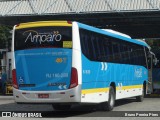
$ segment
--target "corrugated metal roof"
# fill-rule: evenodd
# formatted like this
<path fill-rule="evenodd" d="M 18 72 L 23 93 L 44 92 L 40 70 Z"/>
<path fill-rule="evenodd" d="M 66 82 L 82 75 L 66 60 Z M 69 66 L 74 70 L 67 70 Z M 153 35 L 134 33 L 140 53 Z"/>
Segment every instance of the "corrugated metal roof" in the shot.
<path fill-rule="evenodd" d="M 160 9 L 160 0 L 4 0 L 0 0 L 0 16 L 5 16 L 24 15 L 28 15 L 43 14 L 41 15 L 50 14 L 65 14 L 76 13 L 95 12 L 108 12 L 135 11 L 159 11 Z"/>

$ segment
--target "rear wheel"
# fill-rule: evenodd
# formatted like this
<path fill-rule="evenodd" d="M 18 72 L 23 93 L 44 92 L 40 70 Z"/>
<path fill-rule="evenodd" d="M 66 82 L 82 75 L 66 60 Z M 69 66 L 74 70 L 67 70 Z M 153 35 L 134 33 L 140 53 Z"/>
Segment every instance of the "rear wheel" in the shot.
<path fill-rule="evenodd" d="M 109 97 L 107 102 L 101 103 L 101 109 L 104 111 L 110 111 L 114 108 L 115 102 L 115 92 L 113 87 L 111 86 L 110 85 L 109 93 Z"/>
<path fill-rule="evenodd" d="M 52 104 L 53 109 L 56 110 L 69 110 L 71 107 L 71 105 L 67 105 L 59 104 Z"/>
<path fill-rule="evenodd" d="M 143 101 L 145 96 L 146 96 L 146 86 L 147 85 L 143 84 L 142 95 L 138 96 L 136 96 L 136 101 L 138 102 L 142 102 Z"/>

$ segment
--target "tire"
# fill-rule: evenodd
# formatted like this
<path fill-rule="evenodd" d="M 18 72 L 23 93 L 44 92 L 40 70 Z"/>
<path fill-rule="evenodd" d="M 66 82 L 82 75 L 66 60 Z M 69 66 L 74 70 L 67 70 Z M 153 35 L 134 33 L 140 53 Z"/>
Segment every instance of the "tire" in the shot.
<path fill-rule="evenodd" d="M 52 104 L 53 109 L 56 110 L 65 110 L 63 111 L 71 109 L 71 105 L 67 105 L 57 104 Z"/>
<path fill-rule="evenodd" d="M 104 111 L 109 111 L 113 110 L 115 103 L 115 92 L 113 87 L 111 86 L 110 85 L 109 93 L 109 97 L 107 102 L 104 102 L 99 105 L 101 105 L 101 109 Z"/>
<path fill-rule="evenodd" d="M 142 95 L 138 96 L 136 96 L 136 101 L 138 102 L 142 102 L 143 101 L 145 96 L 146 96 L 146 85 L 144 83 L 143 86 Z"/>
<path fill-rule="evenodd" d="M 144 83 L 143 86 L 144 92 L 143 90 L 144 94 L 143 92 L 144 95 L 144 98 L 147 97 L 146 88 L 146 83 Z"/>

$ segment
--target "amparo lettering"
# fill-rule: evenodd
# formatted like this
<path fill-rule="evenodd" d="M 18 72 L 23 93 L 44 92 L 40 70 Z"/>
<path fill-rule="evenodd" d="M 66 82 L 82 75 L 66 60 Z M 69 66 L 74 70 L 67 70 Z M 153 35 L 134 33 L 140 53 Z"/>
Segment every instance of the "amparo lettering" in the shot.
<path fill-rule="evenodd" d="M 25 40 L 25 43 L 29 42 L 42 44 L 45 43 L 50 43 L 56 41 L 54 42 L 58 42 L 62 40 L 62 35 L 58 33 L 59 34 L 54 34 L 54 32 L 52 33 L 38 33 L 37 31 L 33 31 L 29 30 L 31 31 L 27 31 L 23 33 L 24 35 L 27 34 L 27 36 Z"/>

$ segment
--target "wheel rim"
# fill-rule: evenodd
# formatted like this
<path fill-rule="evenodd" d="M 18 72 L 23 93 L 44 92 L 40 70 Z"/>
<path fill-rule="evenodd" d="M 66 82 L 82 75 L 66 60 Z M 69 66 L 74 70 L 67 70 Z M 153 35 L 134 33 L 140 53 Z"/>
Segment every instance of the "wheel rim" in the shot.
<path fill-rule="evenodd" d="M 142 92 L 142 97 L 144 97 L 144 91 L 145 93 L 144 87 L 143 85 Z"/>
<path fill-rule="evenodd" d="M 110 106 L 114 106 L 114 97 L 113 92 L 110 96 Z"/>

